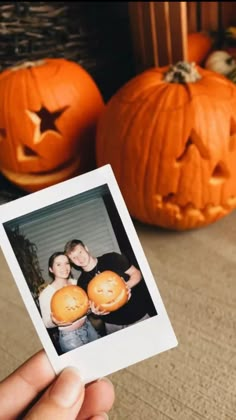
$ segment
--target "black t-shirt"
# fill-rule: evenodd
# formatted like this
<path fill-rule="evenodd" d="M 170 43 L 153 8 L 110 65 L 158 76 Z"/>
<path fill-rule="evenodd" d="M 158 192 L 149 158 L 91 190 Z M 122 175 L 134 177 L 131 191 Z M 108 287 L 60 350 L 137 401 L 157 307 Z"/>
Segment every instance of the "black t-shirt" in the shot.
<path fill-rule="evenodd" d="M 106 315 L 101 316 L 104 322 L 111 323 L 118 325 L 124 325 L 131 324 L 139 320 L 146 314 L 154 315 L 156 312 L 152 302 L 144 280 L 142 279 L 138 284 L 131 289 L 131 297 L 125 305 L 119 309 Z M 89 283 L 95 275 L 106 270 L 110 270 L 118 274 L 123 277 L 125 281 L 129 281 L 129 275 L 125 274 L 131 265 L 128 260 L 124 255 L 113 252 L 112 253 L 108 253 L 98 257 L 98 262 L 95 268 L 89 272 L 82 271 L 77 283 L 81 287 L 87 292 L 87 287 Z"/>

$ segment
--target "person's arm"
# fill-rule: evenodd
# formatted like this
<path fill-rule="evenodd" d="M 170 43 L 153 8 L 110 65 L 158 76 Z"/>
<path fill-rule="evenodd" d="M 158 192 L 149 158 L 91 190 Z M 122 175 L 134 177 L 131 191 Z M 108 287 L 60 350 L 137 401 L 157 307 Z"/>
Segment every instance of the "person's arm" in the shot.
<path fill-rule="evenodd" d="M 50 420 L 59 419 L 63 420 L 74 419 L 81 420 L 83 419 L 98 420 L 107 419 L 106 414 L 112 407 L 114 400 L 114 389 L 110 381 L 105 378 L 94 382 L 84 387 L 77 370 L 66 368 L 57 378 L 48 359 L 44 351 L 40 351 L 21 366 L 4 380 L 0 384 L 0 395 L 1 419 L 8 420 L 22 418 L 29 420 L 33 419 L 44 420 Z M 41 393 L 46 389 L 43 395 Z"/>
<path fill-rule="evenodd" d="M 52 321 L 50 304 L 52 295 L 50 289 L 45 288 L 41 293 L 39 296 L 39 301 L 40 309 L 43 321 L 46 328 L 51 328 L 56 327 L 56 324 Z"/>
<path fill-rule="evenodd" d="M 142 277 L 142 275 L 139 269 L 138 269 L 133 265 L 131 265 L 128 270 L 125 271 L 126 274 L 130 276 L 129 280 L 126 283 L 127 286 L 131 289 L 135 286 L 141 281 Z"/>

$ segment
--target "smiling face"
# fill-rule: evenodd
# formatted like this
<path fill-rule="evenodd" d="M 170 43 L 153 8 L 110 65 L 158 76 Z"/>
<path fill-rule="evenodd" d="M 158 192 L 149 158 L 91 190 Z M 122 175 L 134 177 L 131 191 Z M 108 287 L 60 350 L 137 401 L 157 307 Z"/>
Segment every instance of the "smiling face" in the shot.
<path fill-rule="evenodd" d="M 123 306 L 126 302 L 127 304 L 128 296 L 126 286 L 124 280 L 120 276 L 115 273 L 111 271 L 107 270 L 97 275 L 89 282 L 88 287 L 88 297 L 99 309 L 111 312 L 116 310 Z"/>
<path fill-rule="evenodd" d="M 70 258 L 71 262 L 77 266 L 82 268 L 85 271 L 90 271 L 93 267 L 94 269 L 95 261 L 96 261 L 91 255 L 87 247 L 82 245 L 78 244 L 68 253 L 68 257 Z"/>
<path fill-rule="evenodd" d="M 55 257 L 51 266 L 49 266 L 49 270 L 53 275 L 55 279 L 68 279 L 70 275 L 71 271 L 71 268 L 69 260 L 67 256 L 65 255 L 59 255 Z"/>

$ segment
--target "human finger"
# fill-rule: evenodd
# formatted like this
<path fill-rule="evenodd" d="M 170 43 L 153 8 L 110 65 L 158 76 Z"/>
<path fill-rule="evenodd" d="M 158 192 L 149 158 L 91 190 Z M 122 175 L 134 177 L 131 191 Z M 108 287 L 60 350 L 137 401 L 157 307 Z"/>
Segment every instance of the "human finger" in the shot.
<path fill-rule="evenodd" d="M 50 386 L 38 401 L 31 409 L 24 418 L 26 420 L 53 420 L 57 419 L 64 420 L 75 420 L 83 403 L 85 390 L 84 385 L 80 377 L 78 370 L 74 368 L 66 368 L 60 373 L 55 381 Z"/>
<path fill-rule="evenodd" d="M 109 412 L 113 405 L 114 404 L 115 396 L 114 386 L 108 378 L 103 378 L 87 385 L 85 389 L 85 396 L 83 404 L 80 412 L 77 418 L 77 420 L 93 419 L 100 420 L 98 416 L 98 418 L 95 417 L 100 415 L 101 419 L 104 419 L 105 413 Z"/>
<path fill-rule="evenodd" d="M 109 420 L 108 414 L 104 412 L 89 418 L 90 419 L 85 419 L 88 420 Z"/>
<path fill-rule="evenodd" d="M 15 371 L 0 383 L 0 399 L 1 415 L 5 420 L 19 416 L 38 395 L 43 390 L 52 382 L 55 377 L 55 373 L 47 357 L 45 352 L 42 350 L 28 360 Z"/>
<path fill-rule="evenodd" d="M 131 292 L 132 294 L 131 289 L 128 285 L 127 286 L 126 284 L 126 288 L 128 299 L 128 301 L 131 297 Z"/>

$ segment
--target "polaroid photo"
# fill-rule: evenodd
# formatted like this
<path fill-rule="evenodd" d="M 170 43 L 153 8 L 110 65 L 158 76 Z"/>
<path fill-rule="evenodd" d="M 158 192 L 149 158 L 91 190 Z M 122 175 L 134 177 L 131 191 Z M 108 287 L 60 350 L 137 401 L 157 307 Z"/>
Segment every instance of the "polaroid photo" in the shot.
<path fill-rule="evenodd" d="M 177 340 L 137 234 L 110 165 L 105 166 L 0 206 L 0 244 L 19 291 L 44 348 L 56 373 L 68 366 L 75 366 L 79 369 L 84 382 L 88 383 L 176 346 Z"/>

